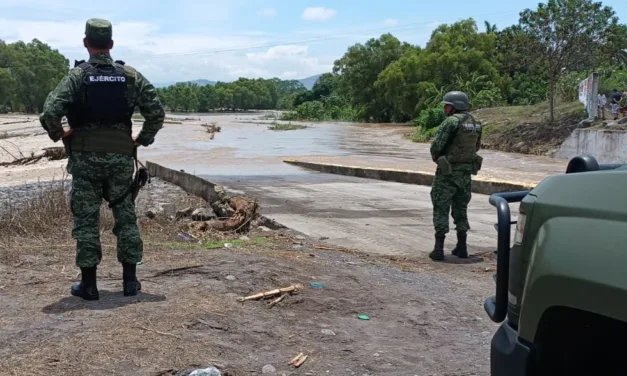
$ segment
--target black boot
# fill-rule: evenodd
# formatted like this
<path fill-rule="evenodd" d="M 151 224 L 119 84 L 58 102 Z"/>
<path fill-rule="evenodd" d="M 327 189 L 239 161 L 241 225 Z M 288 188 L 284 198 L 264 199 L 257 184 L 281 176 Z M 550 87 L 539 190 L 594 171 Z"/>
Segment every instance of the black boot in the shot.
<path fill-rule="evenodd" d="M 72 286 L 71 291 L 72 295 L 83 299 L 88 301 L 99 300 L 99 293 L 97 287 L 96 267 L 92 267 L 90 268 L 81 268 L 81 282 L 76 283 Z"/>
<path fill-rule="evenodd" d="M 445 236 L 437 236 L 437 234 L 435 240 L 435 245 L 433 250 L 429 255 L 430 258 L 435 261 L 440 261 L 444 260 L 444 246 Z"/>
<path fill-rule="evenodd" d="M 136 264 L 132 263 L 123 263 L 123 290 L 124 296 L 135 296 L 141 290 L 141 286 L 140 282 L 136 279 Z"/>
<path fill-rule="evenodd" d="M 452 254 L 460 258 L 468 258 L 467 247 L 467 233 L 463 232 L 457 232 L 457 244 L 455 248 L 453 249 Z"/>

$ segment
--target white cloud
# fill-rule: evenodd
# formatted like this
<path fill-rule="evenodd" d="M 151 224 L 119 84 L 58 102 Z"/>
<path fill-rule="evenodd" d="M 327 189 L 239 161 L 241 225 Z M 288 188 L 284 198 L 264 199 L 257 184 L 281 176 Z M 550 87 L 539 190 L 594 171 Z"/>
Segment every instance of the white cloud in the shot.
<path fill-rule="evenodd" d="M 386 19 L 384 22 L 386 26 L 394 26 L 398 24 L 399 22 L 398 20 L 389 18 L 391 19 Z"/>
<path fill-rule="evenodd" d="M 96 16 L 112 20 L 115 45 L 112 54 L 115 59 L 123 60 L 135 67 L 154 83 L 205 79 L 227 81 L 234 80 L 241 76 L 254 77 L 297 79 L 331 71 L 335 60 L 343 54 L 348 46 L 380 35 L 381 31 L 368 31 L 374 26 L 344 25 L 338 28 L 313 26 L 276 32 L 245 29 L 244 14 L 254 21 L 261 16 L 272 17 L 272 10 L 255 4 L 250 0 L 231 0 L 220 9 L 218 0 L 179 0 L 192 8 L 174 10 L 169 6 L 170 0 L 154 5 L 149 13 L 141 13 L 140 8 L 152 4 L 145 0 L 110 0 L 115 4 L 104 11 L 87 10 L 77 5 L 79 0 L 67 0 L 67 5 L 56 9 L 58 0 L 0 0 L 0 38 L 10 43 L 18 40 L 29 41 L 36 38 L 59 50 L 71 61 L 88 58 L 82 43 L 86 19 Z M 424 44 L 435 25 L 426 25 L 424 29 L 394 32 L 402 41 Z M 336 10 L 322 7 L 307 8 L 302 15 L 305 20 L 320 21 L 336 17 Z M 171 11 L 169 18 L 157 17 L 164 11 Z M 250 11 L 237 16 L 237 12 L 247 7 Z M 198 13 L 189 21 L 190 13 Z M 299 44 L 295 42 L 304 40 L 311 42 Z M 197 22 L 202 19 L 212 22 Z"/>
<path fill-rule="evenodd" d="M 322 21 L 330 19 L 334 17 L 337 13 L 335 10 L 323 7 L 309 7 L 304 10 L 302 17 L 304 20 L 315 21 Z"/>
<path fill-rule="evenodd" d="M 271 8 L 266 8 L 261 10 L 257 13 L 261 16 L 268 17 L 272 17 L 276 15 L 277 13 L 277 11 L 275 9 Z"/>
<path fill-rule="evenodd" d="M 237 79 L 241 76 L 258 77 L 302 78 L 332 70 L 333 58 L 310 56 L 308 47 L 303 45 L 283 45 L 262 49 L 255 47 L 276 43 L 285 36 L 270 36 L 266 33 L 258 32 L 224 33 L 226 32 L 202 33 L 164 32 L 158 25 L 148 22 L 114 22 L 113 27 L 115 45 L 111 55 L 115 58 L 123 60 L 140 71 L 152 82 L 157 83 L 189 80 L 202 78 L 206 79 L 228 81 Z M 18 40 L 29 41 L 36 38 L 59 50 L 70 62 L 87 58 L 87 54 L 82 44 L 84 32 L 84 21 L 61 22 L 47 21 L 23 21 L 0 18 L 0 38 L 10 43 Z M 224 51 L 235 49 L 238 51 Z"/>
<path fill-rule="evenodd" d="M 304 45 L 282 45 L 269 48 L 266 52 L 254 53 L 246 53 L 248 65 L 269 67 L 265 69 L 271 69 L 272 75 L 285 79 L 301 78 L 329 71 L 333 68 L 333 58 L 323 58 L 310 56 L 308 46 Z"/>

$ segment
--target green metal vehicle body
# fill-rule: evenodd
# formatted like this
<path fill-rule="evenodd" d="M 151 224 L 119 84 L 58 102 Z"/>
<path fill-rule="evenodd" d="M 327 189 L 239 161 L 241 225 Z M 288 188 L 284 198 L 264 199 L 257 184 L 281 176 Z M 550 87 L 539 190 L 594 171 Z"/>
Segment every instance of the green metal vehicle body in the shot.
<path fill-rule="evenodd" d="M 623 336 L 627 336 L 627 168 L 619 165 L 598 165 L 592 157 L 585 156 L 572 159 L 566 174 L 549 176 L 531 191 L 492 195 L 490 200 L 497 208 L 499 216 L 499 247 L 497 255 L 497 295 L 486 300 L 486 310 L 494 322 L 502 323 L 493 338 L 491 352 L 491 376 L 564 375 L 580 374 L 601 375 L 627 374 L 627 362 L 623 361 L 627 344 Z M 512 244 L 509 229 L 513 223 L 506 206 L 513 202 L 520 202 L 518 218 Z"/>

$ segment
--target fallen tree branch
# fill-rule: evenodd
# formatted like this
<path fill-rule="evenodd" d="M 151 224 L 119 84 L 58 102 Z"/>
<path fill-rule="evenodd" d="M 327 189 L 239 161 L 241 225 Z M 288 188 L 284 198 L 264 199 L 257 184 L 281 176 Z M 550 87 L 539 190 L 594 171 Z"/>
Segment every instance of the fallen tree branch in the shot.
<path fill-rule="evenodd" d="M 282 295 L 276 299 L 269 303 L 269 308 L 271 308 L 278 304 L 279 303 L 287 297 L 287 295 L 285 294 L 283 295 Z"/>
<path fill-rule="evenodd" d="M 169 274 L 187 270 L 203 267 L 205 265 L 192 265 L 194 266 L 189 266 L 170 269 L 158 272 L 150 276 L 144 277 L 145 278 L 155 278 L 161 276 L 167 275 Z"/>
<path fill-rule="evenodd" d="M 273 296 L 278 295 L 284 293 L 289 293 L 293 292 L 298 291 L 305 287 L 301 284 L 295 284 L 288 287 L 263 292 L 245 297 L 238 298 L 239 301 L 242 302 L 250 300 L 255 300 Z"/>
<path fill-rule="evenodd" d="M 169 336 L 179 339 L 180 339 L 180 337 L 174 334 L 163 332 L 141 326 L 138 325 L 137 328 L 147 331 L 162 335 Z"/>
<path fill-rule="evenodd" d="M 352 249 L 337 247 L 331 247 L 318 245 L 314 245 L 312 246 L 316 249 L 322 250 L 337 251 L 360 251 L 357 249 Z"/>

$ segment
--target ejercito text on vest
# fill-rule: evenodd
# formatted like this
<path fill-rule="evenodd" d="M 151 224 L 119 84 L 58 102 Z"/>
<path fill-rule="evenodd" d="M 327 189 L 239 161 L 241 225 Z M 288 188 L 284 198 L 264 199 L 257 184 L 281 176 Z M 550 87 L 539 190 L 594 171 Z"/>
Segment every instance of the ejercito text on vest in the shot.
<path fill-rule="evenodd" d="M 79 91 L 79 99 L 77 105 L 72 107 L 68 116 L 68 122 L 71 128 L 79 129 L 89 123 L 93 123 L 105 127 L 111 124 L 126 124 L 129 132 L 131 132 L 133 107 L 129 105 L 127 97 L 127 86 L 128 82 L 123 66 L 119 64 L 111 65 L 92 65 L 88 63 L 83 63 L 78 66 L 85 70 L 83 82 Z"/>

